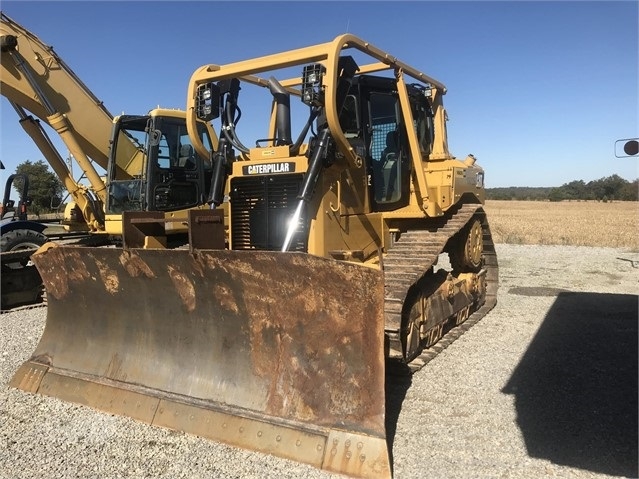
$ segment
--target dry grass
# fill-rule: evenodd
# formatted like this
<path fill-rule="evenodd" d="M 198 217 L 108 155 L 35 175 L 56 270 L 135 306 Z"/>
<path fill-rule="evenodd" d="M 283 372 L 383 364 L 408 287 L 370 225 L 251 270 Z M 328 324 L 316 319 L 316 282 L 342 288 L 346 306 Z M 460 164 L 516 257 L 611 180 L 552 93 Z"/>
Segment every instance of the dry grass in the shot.
<path fill-rule="evenodd" d="M 494 240 L 498 243 L 591 246 L 627 248 L 639 253 L 639 202 L 554 202 L 532 201 L 509 201 L 487 200 L 485 207 Z"/>

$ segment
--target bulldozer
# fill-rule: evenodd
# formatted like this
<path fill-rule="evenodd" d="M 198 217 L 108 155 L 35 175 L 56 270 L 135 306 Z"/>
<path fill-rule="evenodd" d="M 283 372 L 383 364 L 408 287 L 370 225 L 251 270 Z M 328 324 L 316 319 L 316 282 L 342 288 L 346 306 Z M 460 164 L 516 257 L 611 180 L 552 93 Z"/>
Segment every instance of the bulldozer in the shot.
<path fill-rule="evenodd" d="M 390 364 L 413 364 L 440 339 L 466 321 L 483 317 L 496 303 L 498 264 L 484 205 L 484 172 L 472 154 L 460 159 L 449 153 L 443 100 L 446 85 L 354 35 L 344 34 L 324 43 L 222 65 L 208 63 L 192 73 L 187 92 L 186 125 L 196 158 L 207 158 L 212 167 L 207 199 L 209 212 L 190 212 L 188 245 L 172 249 L 159 240 L 161 219 L 151 213 L 122 214 L 123 243 L 121 249 L 45 245 L 32 257 L 43 278 L 49 298 L 46 327 L 35 352 L 12 377 L 12 386 L 237 446 L 280 456 L 353 477 L 392 477 L 392 466 L 385 426 L 385 377 Z M 198 123 L 219 121 L 219 140 L 215 149 L 201 140 Z M 241 128 L 246 122 L 253 138 L 249 144 Z"/>
<path fill-rule="evenodd" d="M 153 212 L 162 219 L 162 242 L 186 242 L 187 233 L 186 222 L 189 209 L 210 209 L 206 202 L 212 169 L 207 157 L 196 161 L 186 128 L 184 111 L 157 107 L 142 115 L 113 115 L 57 53 L 32 32 L 0 11 L 0 91 L 16 112 L 22 127 L 35 144 L 69 193 L 70 200 L 65 207 L 62 225 L 68 233 L 87 233 L 92 244 L 121 244 L 123 211 Z M 35 249 L 24 247 L 20 253 L 2 254 L 3 288 L 2 309 L 7 309 L 25 301 L 19 298 L 37 297 L 42 286 L 35 269 L 13 266 L 30 264 L 29 258 Z M 20 232 L 22 238 L 38 239 L 29 243 L 29 247 L 44 242 L 43 229 L 32 223 L 12 223 L 11 230 Z M 201 140 L 212 148 L 217 148 L 217 136 L 209 124 L 200 120 L 197 126 Z M 68 161 L 64 160 L 41 123 L 51 128 L 69 151 Z M 73 174 L 74 165 L 82 174 L 76 179 Z M 29 275 L 29 283 L 20 278 L 23 274 Z"/>

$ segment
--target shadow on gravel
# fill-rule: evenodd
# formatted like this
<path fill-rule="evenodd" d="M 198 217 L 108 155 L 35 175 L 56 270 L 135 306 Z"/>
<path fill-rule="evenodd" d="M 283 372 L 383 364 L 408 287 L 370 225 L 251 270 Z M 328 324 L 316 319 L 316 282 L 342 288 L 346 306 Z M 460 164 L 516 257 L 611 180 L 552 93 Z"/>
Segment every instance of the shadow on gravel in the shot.
<path fill-rule="evenodd" d="M 406 394 L 412 383 L 412 375 L 408 366 L 398 361 L 393 361 L 387 360 L 385 367 L 386 371 L 385 390 L 386 403 L 385 404 L 385 422 L 387 445 L 391 466 L 391 471 L 393 468 L 393 445 L 397 427 L 397 423 Z"/>
<path fill-rule="evenodd" d="M 638 477 L 638 296 L 633 295 L 559 292 L 557 298 L 528 349 L 502 392 L 514 395 L 519 426 L 521 430 L 530 456 L 549 460 L 554 463 L 616 476 Z"/>

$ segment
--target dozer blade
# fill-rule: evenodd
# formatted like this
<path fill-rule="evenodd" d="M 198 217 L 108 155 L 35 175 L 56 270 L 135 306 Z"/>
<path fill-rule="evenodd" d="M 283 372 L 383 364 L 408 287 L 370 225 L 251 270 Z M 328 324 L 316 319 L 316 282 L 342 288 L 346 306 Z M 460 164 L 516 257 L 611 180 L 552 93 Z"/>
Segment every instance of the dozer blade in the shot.
<path fill-rule="evenodd" d="M 60 245 L 32 256 L 47 290 L 48 310 L 45 331 L 32 357 L 15 373 L 10 386 L 51 396 L 177 430 L 307 463 L 323 469 L 357 477 L 391 477 L 384 425 L 384 354 L 383 275 L 379 271 L 300 253 L 251 252 L 214 250 L 168 250 L 65 247 Z"/>

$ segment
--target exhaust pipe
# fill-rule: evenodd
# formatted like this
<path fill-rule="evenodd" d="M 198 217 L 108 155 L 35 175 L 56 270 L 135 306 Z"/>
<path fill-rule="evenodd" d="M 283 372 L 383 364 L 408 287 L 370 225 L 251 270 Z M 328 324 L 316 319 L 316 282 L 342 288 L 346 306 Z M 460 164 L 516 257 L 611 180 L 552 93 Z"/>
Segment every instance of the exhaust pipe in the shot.
<path fill-rule="evenodd" d="M 290 95 L 274 77 L 270 77 L 268 81 L 269 89 L 277 105 L 276 120 L 276 146 L 287 145 L 292 144 L 291 124 L 290 101 Z"/>

